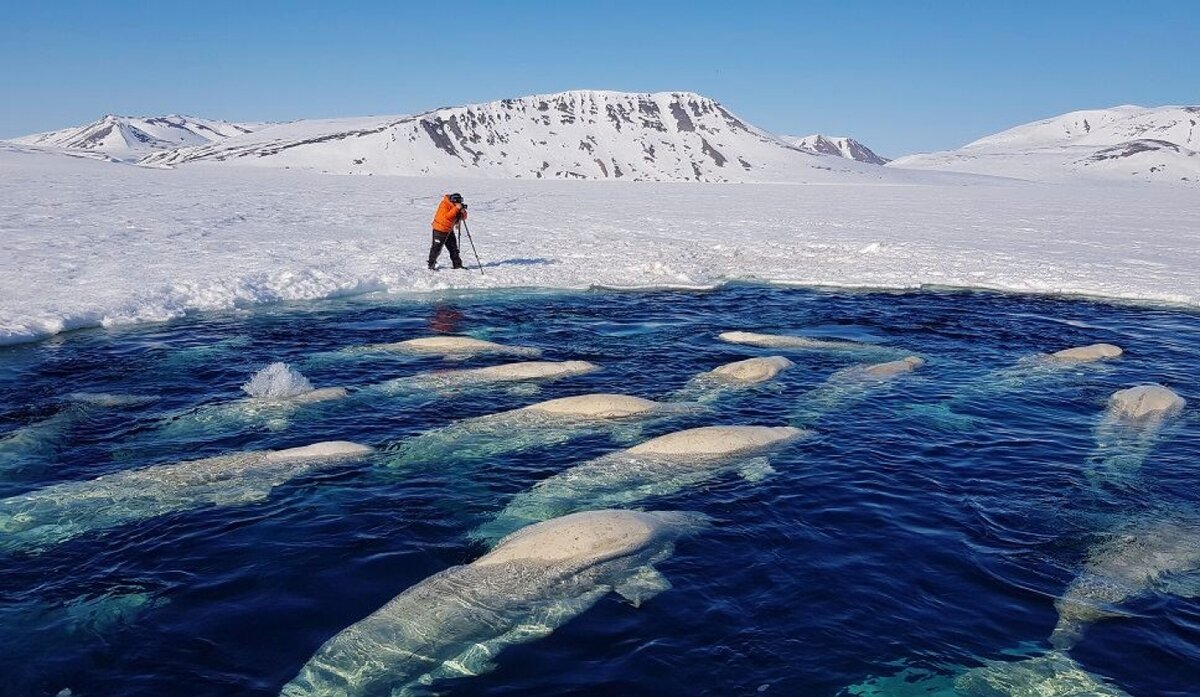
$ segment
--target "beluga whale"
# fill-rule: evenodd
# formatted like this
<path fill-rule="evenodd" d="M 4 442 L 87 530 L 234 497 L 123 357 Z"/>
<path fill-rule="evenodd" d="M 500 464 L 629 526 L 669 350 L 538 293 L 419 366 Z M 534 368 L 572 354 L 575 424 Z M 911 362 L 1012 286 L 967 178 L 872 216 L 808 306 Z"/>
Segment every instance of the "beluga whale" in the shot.
<path fill-rule="evenodd" d="M 1128 693 L 1100 676 L 1087 672 L 1073 659 L 1060 650 L 1015 661 L 990 660 L 977 667 L 963 667 L 953 674 L 946 674 L 909 667 L 892 676 L 874 677 L 847 688 L 845 693 L 857 697 L 895 697 L 902 695 L 933 697 L 1132 697 Z"/>
<path fill-rule="evenodd" d="M 823 351 L 892 351 L 890 347 L 855 341 L 831 339 L 820 339 L 794 335 L 767 334 L 743 331 L 727 331 L 719 334 L 718 339 L 725 342 L 772 349 L 789 349 Z"/>
<path fill-rule="evenodd" d="M 1055 603 L 1059 618 L 1050 638 L 1051 645 L 1059 649 L 1071 649 L 1082 636 L 1087 626 L 1097 621 L 1123 615 L 1119 605 L 1128 600 L 1152 592 L 1189 598 L 1200 597 L 1200 517 L 1169 516 L 1161 519 L 1137 520 L 1115 531 L 1090 551 L 1082 572 Z"/>
<path fill-rule="evenodd" d="M 793 423 L 810 423 L 833 411 L 865 399 L 873 392 L 889 384 L 898 377 L 909 374 L 925 365 L 926 361 L 919 356 L 911 355 L 898 360 L 869 364 L 855 365 L 836 371 L 820 386 L 800 397 L 800 405 L 793 417 Z"/>
<path fill-rule="evenodd" d="M 700 532 L 707 526 L 707 517 L 689 512 L 599 510 L 583 512 L 528 526 L 505 538 L 490 552 L 468 564 L 451 567 L 412 586 L 378 610 L 327 640 L 282 690 L 283 697 L 338 695 L 344 697 L 428 694 L 434 681 L 476 675 L 494 669 L 493 659 L 504 647 L 545 637 L 589 608 L 609 592 L 616 592 L 637 606 L 671 586 L 654 565 L 672 555 L 677 539 Z"/>
<path fill-rule="evenodd" d="M 1044 360 L 1080 363 L 1089 363 L 1120 358 L 1124 352 L 1122 348 L 1116 345 L 1107 343 L 1097 343 L 1088 345 L 1059 350 L 1047 355 Z"/>
<path fill-rule="evenodd" d="M 1059 383 L 1066 383 L 1080 375 L 1111 370 L 1111 363 L 1125 354 L 1120 346 L 1109 343 L 1095 343 L 1024 356 L 1011 365 L 990 371 L 962 387 L 954 397 L 934 407 L 923 407 L 919 410 L 926 416 L 945 425 L 960 429 L 972 424 L 973 419 L 956 411 L 965 406 L 1011 394 L 1031 393 L 1035 388 L 1047 388 Z"/>
<path fill-rule="evenodd" d="M 1089 459 L 1088 473 L 1095 481 L 1110 478 L 1118 480 L 1134 475 L 1158 442 L 1160 431 L 1185 408 L 1186 401 L 1171 389 L 1158 384 L 1144 384 L 1117 391 L 1111 395 L 1104 415 L 1095 430 L 1096 447 Z"/>
<path fill-rule="evenodd" d="M 630 505 L 651 497 L 671 494 L 702 483 L 729 471 L 736 471 L 747 481 L 756 482 L 774 472 L 764 454 L 807 435 L 805 431 L 792 427 L 738 426 L 710 426 L 679 431 L 646 441 L 638 445 L 579 464 L 540 482 L 530 489 L 518 495 L 493 519 L 471 532 L 472 538 L 491 541 L 525 525 L 580 510 Z"/>
<path fill-rule="evenodd" d="M 591 373 L 601 369 L 596 364 L 579 360 L 562 361 L 525 361 L 478 368 L 435 371 L 393 379 L 377 385 L 370 389 L 391 395 L 425 391 L 451 391 L 499 385 L 514 385 L 518 383 L 532 383 L 550 381 Z M 536 385 L 531 385 L 524 392 L 537 392 Z"/>
<path fill-rule="evenodd" d="M 16 429 L 0 436 L 0 475 L 7 475 L 31 467 L 38 467 L 50 463 L 55 453 L 59 451 L 68 433 L 107 412 L 145 405 L 158 399 L 154 396 L 79 391 L 67 394 L 59 408 L 54 414 L 38 421 Z"/>
<path fill-rule="evenodd" d="M 111 473 L 90 480 L 61 483 L 0 500 L 0 550 L 38 550 L 87 533 L 176 512 L 211 506 L 232 506 L 259 502 L 267 498 L 274 488 L 297 477 L 366 457 L 374 451 L 369 447 L 346 441 L 329 441 L 306 446 L 274 451 L 253 451 Z"/>
<path fill-rule="evenodd" d="M 591 434 L 608 433 L 619 440 L 627 441 L 637 436 L 646 424 L 680 415 L 697 413 L 702 409 L 698 405 L 660 402 L 623 394 L 600 393 L 573 396 L 545 401 L 521 408 L 475 418 L 464 419 L 420 435 L 405 442 L 383 457 L 384 465 L 405 469 L 427 463 L 435 463 L 440 467 L 449 462 L 473 461 L 534 448 L 561 444 Z"/>
<path fill-rule="evenodd" d="M 795 366 L 793 362 L 782 356 L 766 356 L 741 360 L 725 364 L 692 378 L 687 385 L 672 395 L 671 399 L 678 401 L 712 402 L 729 392 L 743 390 L 767 383 L 789 368 Z"/>
<path fill-rule="evenodd" d="M 357 352 L 388 353 L 397 353 L 415 355 L 433 355 L 448 358 L 464 358 L 479 355 L 508 355 L 537 358 L 542 354 L 538 348 L 505 345 L 468 336 L 450 335 L 439 335 L 405 340 L 391 343 L 372 344 L 349 350 Z"/>

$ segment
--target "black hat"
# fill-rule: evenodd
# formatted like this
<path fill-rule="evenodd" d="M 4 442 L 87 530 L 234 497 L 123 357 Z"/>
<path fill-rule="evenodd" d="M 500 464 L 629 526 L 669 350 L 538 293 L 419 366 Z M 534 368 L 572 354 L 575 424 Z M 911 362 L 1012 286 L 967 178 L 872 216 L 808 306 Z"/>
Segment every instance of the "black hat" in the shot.
<path fill-rule="evenodd" d="M 453 193 L 449 195 L 449 200 L 454 203 L 462 203 L 463 199 L 462 195 L 459 193 Z"/>

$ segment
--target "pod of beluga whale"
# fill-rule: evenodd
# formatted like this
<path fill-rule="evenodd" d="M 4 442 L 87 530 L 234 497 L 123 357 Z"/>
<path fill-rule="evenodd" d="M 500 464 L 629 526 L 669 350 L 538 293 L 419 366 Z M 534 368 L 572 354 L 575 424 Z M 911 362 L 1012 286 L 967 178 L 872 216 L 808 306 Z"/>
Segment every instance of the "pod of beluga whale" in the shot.
<path fill-rule="evenodd" d="M 346 441 L 331 441 L 276 451 L 253 451 L 111 473 L 90 480 L 57 484 L 0 500 L 0 550 L 37 550 L 89 533 L 171 513 L 209 506 L 243 505 L 264 500 L 276 486 L 309 473 L 365 457 L 373 452 L 371 448 Z"/>
<path fill-rule="evenodd" d="M 687 512 L 647 512 L 596 510 L 570 515 L 526 527 L 505 538 L 493 550 L 470 564 L 452 567 L 414 585 L 375 612 L 326 641 L 280 693 L 287 697 L 339 695 L 344 697 L 425 694 L 436 680 L 477 675 L 494 668 L 494 658 L 505 646 L 532 641 L 545 636 L 592 606 L 609 591 L 620 594 L 636 606 L 671 586 L 654 565 L 673 554 L 675 540 L 701 531 L 707 524 L 705 516 Z"/>
<path fill-rule="evenodd" d="M 581 395 L 544 401 L 525 407 L 480 417 L 461 420 L 409 439 L 382 460 L 386 466 L 407 468 L 435 462 L 440 468 L 450 462 L 472 461 L 533 448 L 563 444 L 573 439 L 596 433 L 608 433 L 622 440 L 628 440 L 640 432 L 641 427 L 652 422 L 698 411 L 697 405 L 658 402 L 628 395 L 602 393 Z"/>
<path fill-rule="evenodd" d="M 495 540 L 525 525 L 585 509 L 627 506 L 651 497 L 670 494 L 706 482 L 728 471 L 736 471 L 747 481 L 757 481 L 773 472 L 763 454 L 806 435 L 806 431 L 791 427 L 737 426 L 715 426 L 684 430 L 655 438 L 633 447 L 584 462 L 540 482 L 530 489 L 517 495 L 495 518 L 471 532 L 475 539 Z"/>
<path fill-rule="evenodd" d="M 508 534 L 491 552 L 470 564 L 451 568 L 412 587 L 372 615 L 328 640 L 284 690 L 284 694 L 411 694 L 440 679 L 474 675 L 492 668 L 492 658 L 505 646 L 545 636 L 613 590 L 636 605 L 669 586 L 652 565 L 671 554 L 674 540 L 704 526 L 702 515 L 683 513 L 579 510 L 627 505 L 684 489 L 733 469 L 752 482 L 772 472 L 762 453 L 805 435 L 801 428 L 709 427 L 674 433 L 577 465 L 521 494 L 472 536 L 491 541 Z M 0 501 L 0 549 L 35 549 L 94 530 L 203 505 L 235 505 L 261 500 L 278 484 L 322 466 L 366 456 L 371 449 L 342 441 L 270 453 L 248 453 L 118 473 L 86 482 L 63 484 Z M 591 394 L 554 400 L 449 425 L 406 442 L 390 465 L 440 459 L 481 457 L 563 442 L 577 434 L 669 417 L 695 408 L 616 394 Z M 1056 604 L 1061 618 L 1050 643 L 1068 650 L 1089 622 L 1120 613 L 1113 608 L 1128 598 L 1169 587 L 1169 581 L 1200 566 L 1194 525 L 1180 534 L 1130 532 L 1115 543 L 1095 549 L 1086 569 Z M 993 662 L 963 672 L 952 679 L 956 694 L 1126 694 L 1080 668 L 1066 653 L 1058 650 L 1022 661 Z M 1183 400 L 1165 387 L 1142 386 L 1115 393 L 1097 435 L 1098 450 L 1119 454 L 1130 432 L 1142 444 L 1183 408 Z M 533 361 L 481 368 L 424 373 L 376 386 L 386 392 L 534 382 L 586 374 L 600 368 L 585 361 Z M 920 357 L 841 369 L 805 400 L 827 412 L 924 365 Z M 737 361 L 699 376 L 689 386 L 707 402 L 713 394 L 768 382 L 793 363 L 780 355 Z M 869 344 L 727 331 L 721 339 L 762 347 L 833 351 L 891 350 Z M 420 339 L 368 347 L 372 350 L 449 357 L 499 353 L 480 340 L 442 343 Z M 1037 365 L 1054 367 L 1099 363 L 1122 355 L 1118 347 L 1100 343 L 1040 356 Z M 327 388 L 287 398 L 297 405 L 346 397 L 344 388 Z M 1105 422 L 1112 425 L 1113 437 L 1102 437 Z M 1156 543 L 1130 545 L 1141 536 Z M 138 495 L 119 496 L 124 487 Z"/>

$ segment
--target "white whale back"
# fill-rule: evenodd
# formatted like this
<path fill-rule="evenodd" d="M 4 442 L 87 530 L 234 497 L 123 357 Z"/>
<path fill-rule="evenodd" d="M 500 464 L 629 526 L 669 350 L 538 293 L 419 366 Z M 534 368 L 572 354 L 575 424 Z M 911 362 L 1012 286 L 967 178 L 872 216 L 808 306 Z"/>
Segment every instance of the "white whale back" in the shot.
<path fill-rule="evenodd" d="M 512 363 L 463 371 L 466 374 L 486 380 L 519 380 L 560 377 L 585 374 L 599 370 L 599 366 L 586 361 L 571 360 L 558 362 L 552 361 L 531 361 Z"/>
<path fill-rule="evenodd" d="M 921 367 L 925 364 L 925 360 L 916 356 L 909 356 L 899 360 L 886 362 L 869 365 L 864 367 L 862 371 L 864 375 L 874 378 L 885 378 L 911 372 Z"/>
<path fill-rule="evenodd" d="M 630 448 L 626 452 L 632 455 L 706 455 L 713 456 L 728 455 L 765 448 L 801 437 L 806 431 L 793 427 L 733 426 L 712 426 L 685 430 L 665 435 Z"/>
<path fill-rule="evenodd" d="M 472 564 L 482 566 L 518 561 L 571 566 L 595 563 L 636 552 L 650 544 L 663 532 L 664 526 L 656 515 L 633 511 L 606 510 L 575 513 L 525 527 L 503 539 L 494 550 Z"/>
<path fill-rule="evenodd" d="M 1104 343 L 1098 343 L 1089 345 L 1064 349 L 1050 354 L 1051 358 L 1069 361 L 1082 362 L 1092 362 L 1120 357 L 1123 353 L 1123 349 L 1116 345 Z"/>
<path fill-rule="evenodd" d="M 1185 400 L 1169 388 L 1155 384 L 1147 384 L 1120 390 L 1112 394 L 1109 401 L 1108 410 L 1110 417 L 1131 421 L 1144 421 L 1172 416 L 1182 410 L 1185 404 Z"/>
<path fill-rule="evenodd" d="M 870 344 L 841 340 L 824 340 L 792 335 L 777 335 L 740 331 L 727 331 L 718 335 L 719 339 L 727 342 L 768 348 L 835 349 L 853 349 L 872 348 Z"/>
<path fill-rule="evenodd" d="M 745 383 L 758 383 L 774 378 L 782 371 L 792 366 L 793 362 L 782 356 L 771 356 L 769 357 L 759 357 L 728 363 L 710 371 L 709 375 L 723 379 Z"/>
<path fill-rule="evenodd" d="M 489 353 L 514 353 L 526 355 L 537 355 L 541 352 L 535 348 L 509 346 L 468 336 L 445 335 L 424 337 L 397 342 L 371 345 L 369 349 L 379 351 L 392 351 L 417 354 L 467 355 Z"/>
<path fill-rule="evenodd" d="M 304 404 L 335 400 L 347 397 L 349 393 L 347 389 L 343 387 L 328 387 L 326 388 L 318 388 L 287 399 L 286 401 L 298 404 Z"/>
<path fill-rule="evenodd" d="M 348 441 L 325 441 L 306 446 L 274 451 L 268 451 L 265 455 L 268 460 L 274 462 L 299 462 L 307 460 L 327 460 L 362 457 L 372 454 L 373 449 L 367 446 Z"/>
<path fill-rule="evenodd" d="M 545 401 L 525 407 L 524 410 L 540 412 L 557 415 L 577 416 L 595 418 L 618 418 L 651 411 L 659 405 L 654 401 L 637 397 L 618 394 L 603 393 L 568 397 Z"/>

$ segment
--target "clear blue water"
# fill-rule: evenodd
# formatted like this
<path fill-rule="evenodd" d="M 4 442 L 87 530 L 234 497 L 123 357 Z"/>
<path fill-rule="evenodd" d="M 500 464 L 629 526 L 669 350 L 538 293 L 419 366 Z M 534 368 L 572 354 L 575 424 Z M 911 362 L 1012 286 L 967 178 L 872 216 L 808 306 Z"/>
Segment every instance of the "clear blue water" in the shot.
<path fill-rule="evenodd" d="M 719 396 L 712 410 L 648 425 L 642 437 L 713 423 L 783 425 L 799 417 L 816 435 L 770 455 L 775 474 L 755 483 L 732 474 L 640 504 L 646 509 L 700 510 L 717 520 L 713 530 L 682 542 L 658 567 L 674 586 L 636 609 L 613 593 L 547 638 L 504 650 L 493 673 L 438 685 L 448 693 L 471 695 L 755 694 L 833 695 L 856 683 L 909 666 L 938 670 L 1000 658 L 1016 646 L 1043 647 L 1057 619 L 1053 601 L 1075 577 L 1098 536 L 1126 521 L 1200 510 L 1196 374 L 1200 367 L 1200 316 L 1181 310 L 975 293 L 845 293 L 741 286 L 703 293 L 521 293 L 405 300 L 371 298 L 194 317 L 168 324 L 68 334 L 52 341 L 0 350 L 0 471 L 0 497 L 144 466 L 336 438 L 380 447 L 378 457 L 283 483 L 263 502 L 177 512 L 79 536 L 39 551 L 0 551 L 0 693 L 16 695 L 228 695 L 275 695 L 324 641 L 432 573 L 478 558 L 486 549 L 467 535 L 519 492 L 569 466 L 628 445 L 601 432 L 468 465 L 433 461 L 399 471 L 383 465 L 407 439 L 458 420 L 588 391 L 616 391 L 660 400 L 719 363 L 776 352 L 718 342 L 714 335 L 729 328 L 879 342 L 929 359 L 922 370 L 856 394 L 821 387 L 832 372 L 865 359 L 847 352 L 784 351 L 797 364 L 767 386 Z M 360 387 L 431 369 L 481 366 L 514 360 L 497 355 L 450 363 L 436 357 L 330 355 L 342 348 L 454 331 L 544 350 L 544 358 L 593 360 L 603 371 L 529 388 L 347 399 L 298 411 L 283 419 L 230 419 L 188 428 L 188 419 L 243 396 L 239 387 L 268 363 L 286 360 L 317 386 Z M 1200 681 L 1200 602 L 1153 591 L 1126 603 L 1127 616 L 1094 624 L 1070 655 L 1135 695 L 1195 695 Z M 1189 410 L 1151 439 L 1140 467 L 1109 480 L 1087 475 L 1105 402 L 1114 390 L 1144 381 L 1168 384 L 1190 401 Z M 1025 355 L 1100 341 L 1120 344 L 1128 353 L 1107 365 L 1044 372 L 1009 370 Z M 152 398 L 102 407 L 67 397 L 76 391 Z M 820 411 L 803 408 L 812 395 L 824 395 Z"/>

